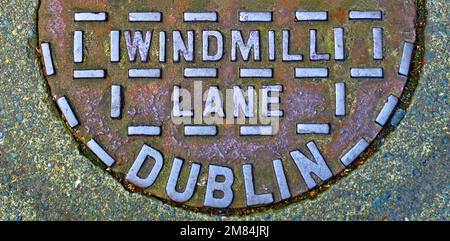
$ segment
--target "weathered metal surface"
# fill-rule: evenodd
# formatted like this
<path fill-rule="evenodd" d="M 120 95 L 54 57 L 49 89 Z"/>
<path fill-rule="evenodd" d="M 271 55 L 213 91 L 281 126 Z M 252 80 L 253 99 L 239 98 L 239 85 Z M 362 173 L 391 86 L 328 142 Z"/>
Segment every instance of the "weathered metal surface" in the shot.
<path fill-rule="evenodd" d="M 385 106 L 390 109 L 390 96 L 401 96 L 407 80 L 409 44 L 415 41 L 415 7 L 413 1 L 279 1 L 204 1 L 163 2 L 157 1 L 83 1 L 43 0 L 39 12 L 39 37 L 43 47 L 50 43 L 52 66 L 48 64 L 49 58 L 45 47 L 43 51 L 48 83 L 55 101 L 65 95 L 80 124 L 72 129 L 74 135 L 81 143 L 92 143 L 99 156 L 132 190 L 137 190 L 125 182 L 127 173 L 133 183 L 153 183 L 140 192 L 171 200 L 166 189 L 174 163 L 179 166 L 175 158 L 182 158 L 185 162 L 179 176 L 180 193 L 188 180 L 192 166 L 201 166 L 194 195 L 186 201 L 180 197 L 186 205 L 193 207 L 209 206 L 232 209 L 276 203 L 288 197 L 283 179 L 287 180 L 291 197 L 299 196 L 343 171 L 380 132 L 386 119 Z M 185 136 L 185 125 L 176 125 L 171 118 L 173 85 L 193 91 L 196 79 L 184 78 L 186 68 L 202 68 L 187 72 L 206 76 L 211 68 L 217 68 L 217 75 L 203 79 L 203 87 L 216 86 L 224 90 L 239 84 L 244 90 L 248 85 L 260 89 L 275 84 L 281 85 L 283 90 L 279 97 L 283 114 L 280 120 L 279 132 L 272 135 L 264 128 L 232 124 L 218 125 L 218 134 L 207 137 Z M 260 57 L 253 52 L 246 63 L 237 52 L 237 61 L 232 61 L 231 32 L 237 30 L 247 37 L 250 31 L 259 30 L 261 41 Z M 224 35 L 224 55 L 216 62 L 202 62 L 201 30 L 218 30 Z M 188 29 L 195 31 L 195 52 L 184 51 L 180 61 L 172 57 L 172 34 L 179 29 L 186 41 Z M 141 43 L 148 40 L 146 31 L 154 30 L 150 47 L 134 46 L 140 58 L 133 62 L 128 59 L 133 46 L 126 45 L 126 30 L 142 30 Z M 222 174 L 232 188 L 233 198 L 213 199 L 208 191 L 218 185 L 213 174 Z M 329 124 L 330 134 L 297 134 L 297 124 Z M 155 173 L 154 161 L 145 164 L 142 156 L 147 145 L 164 157 L 161 172 Z M 161 136 L 128 135 L 129 126 L 156 126 L 161 126 Z M 122 106 L 120 118 L 112 118 L 112 85 L 122 87 Z M 249 71 L 252 76 L 260 74 L 267 78 L 240 78 L 241 68 L 273 69 L 272 76 L 263 72 Z M 83 31 L 83 51 L 74 56 L 74 36 L 75 31 Z M 379 60 L 379 36 L 372 40 L 375 27 L 383 29 L 383 59 Z M 140 176 L 149 176 L 148 180 L 139 180 L 137 171 L 133 167 L 139 162 L 144 165 Z M 313 23 L 306 11 L 328 11 L 327 19 L 321 15 L 313 15 Z M 211 14 L 190 17 L 184 14 L 217 11 L 217 22 Z M 282 40 L 287 32 L 290 38 L 290 48 L 282 48 Z M 260 131 L 262 136 L 242 135 L 242 128 L 254 133 Z M 273 160 L 282 160 L 286 177 L 280 174 L 280 163 Z M 167 40 L 163 46 L 158 36 L 167 34 Z M 276 41 L 276 51 L 270 51 L 271 39 Z M 345 83 L 345 97 L 342 105 L 343 87 L 336 83 Z M 200 17 L 201 23 L 186 21 L 186 16 L 191 20 Z M 143 62 L 141 52 L 148 53 L 148 60 Z M 311 178 L 306 170 L 312 170 L 317 176 Z M 345 41 L 336 41 L 343 33 Z M 185 57 L 192 58 L 192 62 L 183 61 Z M 331 61 L 324 57 L 327 53 L 331 55 Z M 291 153 L 302 154 L 294 159 Z M 165 59 L 160 53 L 165 48 Z M 120 38 L 117 47 L 117 30 Z M 334 99 L 341 96 L 339 103 Z M 345 57 L 342 62 L 342 49 Z M 147 14 L 130 14 L 138 12 Z"/>

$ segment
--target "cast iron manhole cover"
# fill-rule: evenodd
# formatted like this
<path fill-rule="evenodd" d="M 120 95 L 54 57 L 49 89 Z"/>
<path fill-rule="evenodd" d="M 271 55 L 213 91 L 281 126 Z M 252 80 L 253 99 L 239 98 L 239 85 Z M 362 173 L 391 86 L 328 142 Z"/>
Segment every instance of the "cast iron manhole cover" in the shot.
<path fill-rule="evenodd" d="M 201 1 L 119 0 L 115 1 L 43 0 L 39 11 L 39 35 L 44 71 L 54 99 L 77 140 L 82 143 L 87 155 L 94 156 L 129 189 L 195 208 L 210 208 L 230 211 L 269 205 L 300 196 L 336 177 L 356 160 L 383 129 L 396 106 L 407 82 L 414 47 L 416 6 L 413 0 L 343 1 L 314 0 L 300 1 L 225 1 L 219 0 Z"/>

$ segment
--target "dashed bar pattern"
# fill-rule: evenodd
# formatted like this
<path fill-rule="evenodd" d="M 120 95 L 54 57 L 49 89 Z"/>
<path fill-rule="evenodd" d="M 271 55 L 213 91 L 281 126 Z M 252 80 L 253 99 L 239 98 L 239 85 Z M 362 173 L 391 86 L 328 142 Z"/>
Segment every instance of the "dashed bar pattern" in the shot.
<path fill-rule="evenodd" d="M 342 28 L 334 28 L 334 42 L 335 56 L 335 60 L 345 60 L 345 52 L 344 33 L 344 29 Z"/>
<path fill-rule="evenodd" d="M 241 68 L 240 71 L 240 78 L 272 78 L 273 76 L 273 69 L 267 68 Z"/>
<path fill-rule="evenodd" d="M 330 124 L 297 124 L 297 134 L 330 134 Z"/>
<path fill-rule="evenodd" d="M 70 127 L 73 128 L 79 125 L 79 123 L 68 101 L 66 97 L 62 97 L 57 100 L 57 104 L 60 110 L 64 116 Z"/>
<path fill-rule="evenodd" d="M 302 67 L 300 68 L 295 68 L 295 77 L 298 78 L 328 78 L 329 74 L 328 68 L 323 68 L 317 67 L 313 68 L 307 67 Z"/>
<path fill-rule="evenodd" d="M 349 19 L 352 20 L 382 20 L 382 11 L 377 10 L 373 11 L 361 11 L 353 10 L 349 12 Z"/>
<path fill-rule="evenodd" d="M 216 136 L 218 132 L 218 130 L 217 126 L 213 125 L 186 125 L 184 128 L 184 135 L 187 136 Z"/>
<path fill-rule="evenodd" d="M 390 95 L 387 101 L 380 112 L 376 120 L 377 123 L 382 126 L 386 125 L 387 122 L 389 118 L 392 114 L 395 108 L 399 101 L 397 97 L 393 95 Z"/>
<path fill-rule="evenodd" d="M 335 86 L 335 100 L 336 104 L 335 109 L 335 115 L 338 116 L 345 116 L 346 114 L 346 88 L 345 83 L 336 83 Z"/>
<path fill-rule="evenodd" d="M 403 76 L 408 76 L 410 71 L 410 66 L 412 58 L 412 56 L 414 48 L 414 44 L 410 42 L 405 42 L 404 45 L 403 50 L 400 67 L 399 70 L 399 74 Z"/>
<path fill-rule="evenodd" d="M 328 19 L 328 12 L 326 11 L 296 11 L 296 20 L 299 21 L 327 21 Z"/>
<path fill-rule="evenodd" d="M 47 77 L 48 76 L 54 75 L 55 73 L 53 62 L 52 54 L 51 50 L 50 45 L 49 43 L 42 43 L 41 46 L 42 54 L 44 61 L 45 69 Z"/>
<path fill-rule="evenodd" d="M 121 117 L 122 99 L 122 87 L 119 85 L 113 85 L 111 88 L 111 118 L 115 118 L 116 119 Z"/>
<path fill-rule="evenodd" d="M 91 139 L 87 144 L 88 147 L 106 166 L 111 167 L 115 162 L 115 161 L 100 145 L 93 139 Z"/>
<path fill-rule="evenodd" d="M 217 22 L 218 20 L 218 13 L 216 12 L 185 12 L 184 15 L 184 21 L 187 22 Z"/>
<path fill-rule="evenodd" d="M 348 167 L 368 148 L 369 144 L 364 138 L 361 138 L 349 151 L 345 153 L 343 157 L 341 158 L 341 162 L 346 166 Z"/>
<path fill-rule="evenodd" d="M 240 12 L 240 21 L 243 22 L 272 22 L 272 12 Z"/>
<path fill-rule="evenodd" d="M 84 36 L 83 31 L 75 31 L 74 34 L 74 62 L 77 63 L 82 63 L 83 61 L 83 38 Z"/>
<path fill-rule="evenodd" d="M 129 21 L 132 22 L 161 22 L 162 18 L 162 13 L 158 12 L 133 12 L 129 13 Z"/>
<path fill-rule="evenodd" d="M 274 134 L 273 131 L 273 127 L 270 125 L 250 125 L 246 126 L 241 126 L 240 129 L 240 135 L 243 136 L 270 136 Z"/>
<path fill-rule="evenodd" d="M 106 76 L 106 71 L 102 69 L 97 69 L 95 70 L 74 70 L 73 75 L 74 79 L 98 79 L 105 78 Z"/>
<path fill-rule="evenodd" d="M 217 78 L 218 76 L 218 70 L 215 68 L 185 68 L 184 71 L 184 77 L 187 78 L 193 78 L 197 77 L 198 78 Z"/>
<path fill-rule="evenodd" d="M 374 59 L 377 60 L 382 60 L 383 58 L 383 29 L 378 27 L 374 28 L 373 29 L 373 51 Z"/>
<path fill-rule="evenodd" d="M 153 125 L 151 126 L 129 126 L 128 129 L 128 135 L 131 136 L 160 136 L 162 132 L 161 129 L 161 128 L 162 127 Z"/>
<path fill-rule="evenodd" d="M 77 22 L 102 22 L 107 20 L 107 13 L 105 12 L 77 12 L 79 13 L 75 13 L 74 20 Z"/>
<path fill-rule="evenodd" d="M 129 78 L 161 78 L 161 69 L 129 69 L 128 74 Z"/>
<path fill-rule="evenodd" d="M 350 72 L 350 76 L 353 78 L 383 78 L 384 76 L 384 70 L 381 68 L 351 68 Z"/>

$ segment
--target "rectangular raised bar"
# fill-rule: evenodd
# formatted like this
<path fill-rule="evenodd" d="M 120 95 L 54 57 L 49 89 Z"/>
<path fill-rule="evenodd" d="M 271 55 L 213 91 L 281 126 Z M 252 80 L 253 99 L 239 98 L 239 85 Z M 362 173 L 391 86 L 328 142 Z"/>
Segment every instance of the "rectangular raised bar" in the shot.
<path fill-rule="evenodd" d="M 334 38 L 335 56 L 335 60 L 345 60 L 345 56 L 344 35 L 344 29 L 342 28 L 334 28 Z"/>
<path fill-rule="evenodd" d="M 74 70 L 73 75 L 74 79 L 92 79 L 105 78 L 105 70 L 99 69 L 97 70 Z"/>
<path fill-rule="evenodd" d="M 396 96 L 390 95 L 388 98 L 388 100 L 383 107 L 378 116 L 375 122 L 382 126 L 386 125 L 387 122 L 389 118 L 392 114 L 399 100 Z"/>
<path fill-rule="evenodd" d="M 345 116 L 346 114 L 346 90 L 345 83 L 336 83 L 335 86 L 336 110 L 335 115 L 338 116 Z"/>
<path fill-rule="evenodd" d="M 73 47 L 74 61 L 76 63 L 82 63 L 83 61 L 83 31 L 74 31 L 74 43 Z"/>
<path fill-rule="evenodd" d="M 120 31 L 116 30 L 112 30 L 110 34 L 110 41 L 111 57 L 110 55 L 111 62 L 119 62 L 120 60 Z"/>
<path fill-rule="evenodd" d="M 414 44 L 409 42 L 405 42 L 404 44 L 401 62 L 399 70 L 399 74 L 407 77 L 409 74 L 411 61 L 414 48 Z"/>
<path fill-rule="evenodd" d="M 350 74 L 352 78 L 383 78 L 384 76 L 384 72 L 382 68 L 351 68 Z"/>
<path fill-rule="evenodd" d="M 241 126 L 240 129 L 240 135 L 243 136 L 269 136 L 273 135 L 273 127 L 270 125 L 252 125 L 250 126 Z"/>
<path fill-rule="evenodd" d="M 300 123 L 302 124 L 297 124 L 297 134 L 330 134 L 330 125 L 328 124 L 304 124 Z"/>
<path fill-rule="evenodd" d="M 91 139 L 87 144 L 88 148 L 105 164 L 109 167 L 110 167 L 116 162 L 94 139 Z"/>
<path fill-rule="evenodd" d="M 240 70 L 240 78 L 272 78 L 273 76 L 273 69 L 267 68 L 243 68 L 241 69 Z"/>
<path fill-rule="evenodd" d="M 50 44 L 48 43 L 42 43 L 41 46 L 42 54 L 44 62 L 46 73 L 47 76 L 50 76 L 55 74 L 53 63 L 52 55 L 51 53 Z"/>
<path fill-rule="evenodd" d="M 111 88 L 111 118 L 119 118 L 121 115 L 121 107 L 122 103 L 121 94 L 122 87 L 119 85 L 113 85 Z"/>
<path fill-rule="evenodd" d="M 296 20 L 299 21 L 327 21 L 328 19 L 328 12 L 326 11 L 296 11 Z"/>
<path fill-rule="evenodd" d="M 349 12 L 349 19 L 352 20 L 382 20 L 382 11 L 377 10 L 375 11 L 359 11 L 353 10 Z"/>
<path fill-rule="evenodd" d="M 272 22 L 272 12 L 240 12 L 240 22 Z"/>
<path fill-rule="evenodd" d="M 142 136 L 160 136 L 161 134 L 161 127 L 152 125 L 153 126 L 129 126 L 128 129 L 128 135 L 131 136 L 141 135 Z"/>
<path fill-rule="evenodd" d="M 381 28 L 373 28 L 373 51 L 374 59 L 377 60 L 382 60 L 383 58 L 383 29 Z"/>
<path fill-rule="evenodd" d="M 347 167 L 355 161 L 357 157 L 361 154 L 368 148 L 369 144 L 364 138 L 361 138 L 345 155 L 341 158 L 341 162 Z"/>
<path fill-rule="evenodd" d="M 77 126 L 79 123 L 66 97 L 62 97 L 57 100 L 57 104 L 60 110 L 64 116 L 69 125 L 73 128 Z"/>
<path fill-rule="evenodd" d="M 161 22 L 162 18 L 162 16 L 161 12 L 130 12 L 128 17 L 130 22 Z"/>
<path fill-rule="evenodd" d="M 194 77 L 201 78 L 215 78 L 218 76 L 218 72 L 217 68 L 185 68 L 184 71 L 184 77 L 187 78 L 196 78 Z"/>
<path fill-rule="evenodd" d="M 218 131 L 217 130 L 217 126 L 213 125 L 187 125 L 185 126 L 184 127 L 184 135 L 187 136 L 216 136 Z"/>
<path fill-rule="evenodd" d="M 218 20 L 218 16 L 217 12 L 185 12 L 184 15 L 184 21 L 187 22 L 217 22 Z"/>
<path fill-rule="evenodd" d="M 80 22 L 89 21 L 87 22 L 96 21 L 106 21 L 107 19 L 107 13 L 105 12 L 78 12 L 80 13 L 75 13 L 75 14 L 74 18 L 76 22 Z"/>
<path fill-rule="evenodd" d="M 129 78 L 160 78 L 161 76 L 161 69 L 129 69 Z"/>
<path fill-rule="evenodd" d="M 298 78 L 327 78 L 329 73 L 328 72 L 328 68 L 307 68 L 301 67 L 303 68 L 295 68 L 295 77 Z"/>

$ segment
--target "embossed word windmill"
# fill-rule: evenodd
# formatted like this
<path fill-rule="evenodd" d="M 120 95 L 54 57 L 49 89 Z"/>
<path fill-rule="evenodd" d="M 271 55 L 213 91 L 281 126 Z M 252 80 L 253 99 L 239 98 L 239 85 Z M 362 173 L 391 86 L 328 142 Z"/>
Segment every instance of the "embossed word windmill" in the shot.
<path fill-rule="evenodd" d="M 326 182 L 346 169 L 365 151 L 387 123 L 398 102 L 408 78 L 415 40 L 415 6 L 413 1 L 290 1 L 217 1 L 105 1 L 42 0 L 39 12 L 39 36 L 44 69 L 53 97 L 74 136 L 95 160 L 99 160 L 132 191 L 136 191 L 197 208 L 225 209 L 230 211 L 273 204 L 302 195 Z"/>

